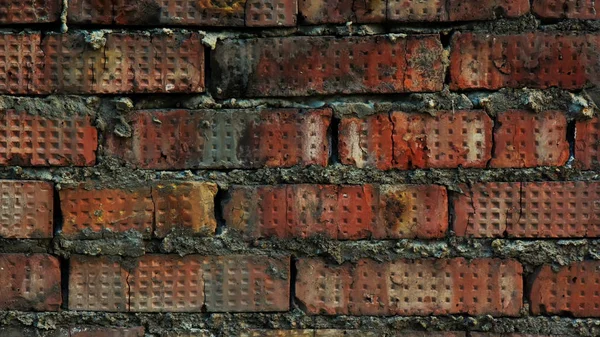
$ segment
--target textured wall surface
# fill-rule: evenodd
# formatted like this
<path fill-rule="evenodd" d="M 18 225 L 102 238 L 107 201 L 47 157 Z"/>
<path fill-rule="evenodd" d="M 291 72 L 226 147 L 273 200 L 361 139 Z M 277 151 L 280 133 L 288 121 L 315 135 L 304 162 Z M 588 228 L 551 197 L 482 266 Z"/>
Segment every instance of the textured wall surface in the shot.
<path fill-rule="evenodd" d="M 0 337 L 532 337 L 600 335 L 600 56 L 600 1 L 581 0 L 0 0 Z"/>

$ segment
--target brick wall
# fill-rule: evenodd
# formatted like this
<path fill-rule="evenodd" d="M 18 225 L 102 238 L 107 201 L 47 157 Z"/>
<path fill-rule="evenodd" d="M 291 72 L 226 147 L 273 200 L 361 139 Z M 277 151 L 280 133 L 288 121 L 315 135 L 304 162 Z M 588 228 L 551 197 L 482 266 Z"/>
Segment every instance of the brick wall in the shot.
<path fill-rule="evenodd" d="M 499 337 L 600 336 L 600 122 L 597 116 L 600 91 L 600 3 L 588 0 L 41 0 L 0 0 L 0 337 Z"/>

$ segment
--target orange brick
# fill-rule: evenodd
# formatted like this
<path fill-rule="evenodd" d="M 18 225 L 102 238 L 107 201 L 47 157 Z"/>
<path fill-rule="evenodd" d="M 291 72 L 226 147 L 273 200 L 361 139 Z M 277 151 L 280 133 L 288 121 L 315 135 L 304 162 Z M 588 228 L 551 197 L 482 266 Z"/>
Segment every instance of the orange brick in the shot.
<path fill-rule="evenodd" d="M 0 254 L 0 283 L 3 285 L 0 288 L 0 310 L 47 311 L 58 311 L 62 302 L 61 291 L 61 279 L 59 261 L 54 257 L 44 254 L 35 254 L 31 255 L 19 254 Z"/>
<path fill-rule="evenodd" d="M 556 272 L 548 265 L 543 266 L 534 277 L 530 297 L 531 309 L 533 314 L 537 315 L 541 314 L 548 315 L 571 315 L 575 317 L 600 317 L 600 275 L 599 277 L 600 263 L 597 261 L 584 261 L 574 263 L 562 267 Z"/>
<path fill-rule="evenodd" d="M 200 110 L 196 111 L 182 110 L 159 110 L 139 111 L 130 115 L 130 120 L 133 126 L 133 138 L 123 138 L 111 133 L 107 137 L 105 150 L 108 154 L 125 160 L 138 167 L 153 169 L 231 168 L 289 167 L 297 165 L 327 165 L 329 154 L 329 144 L 327 133 L 332 113 L 330 109 L 313 109 L 309 110 L 289 109 L 269 109 L 260 112 L 243 110 Z"/>
<path fill-rule="evenodd" d="M 596 64 L 599 54 L 600 35 L 577 35 L 569 34 L 561 35 L 554 33 L 526 33 L 515 35 L 499 35 L 491 36 L 483 34 L 459 33 L 454 35 L 451 45 L 450 67 L 451 89 L 455 90 L 474 89 L 499 89 L 504 87 L 517 88 L 525 87 L 542 89 L 552 87 L 559 87 L 565 89 L 580 89 L 598 76 L 598 68 Z"/>
<path fill-rule="evenodd" d="M 600 19 L 600 5 L 594 0 L 533 0 L 533 12 L 538 16 L 544 18 L 559 18 L 582 19 L 589 19 L 593 20 Z"/>
<path fill-rule="evenodd" d="M 297 10 L 297 0 L 248 0 L 246 3 L 246 15 L 245 22 L 247 27 L 269 27 L 292 26 L 296 26 Z"/>
<path fill-rule="evenodd" d="M 371 260 L 360 260 L 355 264 L 329 265 L 318 259 L 300 259 L 297 264 L 298 273 L 296 287 L 296 296 L 308 314 L 321 314 L 380 315 L 384 316 L 399 315 L 435 315 L 458 314 L 504 316 L 517 316 L 522 306 L 523 287 L 521 265 L 514 260 L 476 259 L 468 262 L 462 258 L 449 259 L 403 260 L 393 262 L 378 262 Z"/>
<path fill-rule="evenodd" d="M 575 158 L 579 167 L 586 170 L 600 168 L 600 120 L 596 116 L 595 118 L 588 120 L 576 122 L 575 149 Z"/>
<path fill-rule="evenodd" d="M 489 237 L 558 238 L 589 237 L 600 237 L 600 213 L 596 200 L 600 200 L 600 183 L 594 182 L 577 181 L 571 182 L 517 183 L 489 183 L 475 184 L 471 187 L 461 186 L 465 194 L 453 194 L 452 201 L 455 214 L 453 228 L 458 236 Z"/>
<path fill-rule="evenodd" d="M 564 114 L 560 112 L 547 112 L 535 114 L 524 111 L 508 111 L 498 115 L 498 125 L 494 130 L 494 142 L 495 148 L 494 155 L 490 163 L 491 167 L 497 168 L 549 166 L 563 166 L 569 158 L 569 145 L 567 139 L 567 123 Z"/>
<path fill-rule="evenodd" d="M 38 181 L 10 180 L 0 180 L 0 237 L 7 238 L 31 238 L 40 239 L 53 237 L 53 187 L 50 183 Z"/>
<path fill-rule="evenodd" d="M 319 235 L 332 239 L 344 240 L 407 238 L 436 238 L 443 237 L 447 230 L 447 195 L 444 187 L 433 185 L 364 185 L 360 186 L 342 185 L 280 185 L 278 186 L 234 186 L 230 188 L 229 197 L 224 206 L 224 216 L 227 226 L 239 230 L 249 239 L 268 237 L 287 238 L 304 238 Z"/>
<path fill-rule="evenodd" d="M 211 56 L 212 76 L 215 91 L 218 97 L 291 96 L 305 96 L 317 94 L 383 93 L 429 91 L 438 91 L 443 87 L 444 68 L 442 60 L 443 49 L 438 36 L 428 35 L 420 35 L 394 40 L 380 36 L 335 38 L 331 37 L 287 37 L 221 41 Z"/>
<path fill-rule="evenodd" d="M 68 337 L 144 337 L 144 327 L 126 328 L 118 328 L 96 327 L 74 327 L 70 329 Z"/>
<path fill-rule="evenodd" d="M 0 24 L 30 24 L 56 22 L 59 18 L 60 10 L 59 0 L 3 0 L 0 4 Z"/>
<path fill-rule="evenodd" d="M 403 169 L 428 168 L 454 168 L 459 167 L 484 168 L 491 157 L 492 143 L 492 120 L 482 111 L 459 111 L 455 112 L 441 112 L 435 117 L 429 115 L 394 112 L 389 115 L 384 114 L 374 115 L 364 118 L 342 118 L 339 134 L 339 150 L 342 164 L 354 165 L 360 168 L 371 167 L 386 170 L 394 168 Z"/>
<path fill-rule="evenodd" d="M 17 94 L 36 93 L 32 89 L 38 85 L 40 75 L 44 70 L 44 53 L 41 47 L 41 38 L 40 34 L 32 33 L 14 34 L 3 31 L 0 35 L 0 50 L 4 51 L 0 59 L 0 93 Z"/>

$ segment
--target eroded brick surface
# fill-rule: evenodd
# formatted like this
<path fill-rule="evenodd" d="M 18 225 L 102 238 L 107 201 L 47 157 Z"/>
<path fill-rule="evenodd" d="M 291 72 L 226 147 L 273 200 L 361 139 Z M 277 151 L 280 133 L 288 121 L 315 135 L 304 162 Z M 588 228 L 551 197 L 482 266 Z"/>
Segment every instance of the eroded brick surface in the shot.
<path fill-rule="evenodd" d="M 60 9 L 59 0 L 0 0 L 0 24 L 26 24 L 47 23 L 57 21 L 60 13 Z"/>
<path fill-rule="evenodd" d="M 213 90 L 219 97 L 292 96 L 304 96 L 317 94 L 354 93 L 385 93 L 441 90 L 443 83 L 444 67 L 442 61 L 442 46 L 438 36 L 423 35 L 400 38 L 394 40 L 381 36 L 336 38 L 330 37 L 291 37 L 238 40 L 232 39 L 220 42 L 211 57 Z"/>
<path fill-rule="evenodd" d="M 10 180 L 0 180 L 0 237 L 7 238 L 51 238 L 53 235 L 53 187 L 50 183 L 38 181 Z"/>
<path fill-rule="evenodd" d="M 106 140 L 106 150 L 110 155 L 121 158 L 141 168 L 165 169 L 218 168 L 244 168 L 305 166 L 312 165 L 326 166 L 329 154 L 329 144 L 327 133 L 331 117 L 331 109 L 319 109 L 309 110 L 287 109 L 273 110 L 269 109 L 260 112 L 244 110 L 200 110 L 196 111 L 176 110 L 152 110 L 135 112 L 129 118 L 133 131 L 133 138 L 123 138 L 111 133 Z"/>
<path fill-rule="evenodd" d="M 569 145 L 567 139 L 567 122 L 565 116 L 562 112 L 545 112 L 536 114 L 523 111 L 508 111 L 498 115 L 496 126 L 494 130 L 494 154 L 489 166 L 499 168 L 522 167 L 551 166 L 563 166 L 569 158 Z"/>
<path fill-rule="evenodd" d="M 533 13 L 542 18 L 561 18 L 584 19 L 600 19 L 600 4 L 594 0 L 533 0 Z"/>
<path fill-rule="evenodd" d="M 515 35 L 491 35 L 468 33 L 460 33 L 454 35 L 451 45 L 451 57 L 450 64 L 451 88 L 455 90 L 470 89 L 499 89 L 503 87 L 518 88 L 525 87 L 542 89 L 552 87 L 558 87 L 566 89 L 579 89 L 594 80 L 600 72 L 598 63 L 599 51 L 599 35 L 587 34 L 526 33 Z"/>
<path fill-rule="evenodd" d="M 578 121 L 576 123 L 575 146 L 575 158 L 579 167 L 586 170 L 593 169 L 600 167 L 600 120 L 596 117 L 590 120 Z"/>
<path fill-rule="evenodd" d="M 246 4 L 245 21 L 247 27 L 268 27 L 291 26 L 295 26 L 297 18 L 297 0 L 247 0 Z"/>
<path fill-rule="evenodd" d="M 341 120 L 339 135 L 339 148 L 341 163 L 348 165 L 353 165 L 362 168 L 372 167 L 384 170 L 395 168 L 402 169 L 429 168 L 454 168 L 458 167 L 483 168 L 491 158 L 492 142 L 492 120 L 482 111 L 458 111 L 456 112 L 441 112 L 436 116 L 414 113 L 394 112 L 389 115 L 385 114 L 374 115 L 364 118 L 345 118 Z"/>
<path fill-rule="evenodd" d="M 455 259 L 419 260 L 402 260 L 394 262 L 378 262 L 371 260 L 359 260 L 356 264 L 329 265 L 319 259 L 300 259 L 297 264 L 298 276 L 296 287 L 296 296 L 309 314 L 392 315 L 437 315 L 462 313 L 475 315 L 488 314 L 494 316 L 517 316 L 522 306 L 523 285 L 521 264 L 513 260 L 477 259 L 468 262 L 462 258 Z"/>
<path fill-rule="evenodd" d="M 600 317 L 600 264 L 596 261 L 583 261 L 560 267 L 558 271 L 554 271 L 551 266 L 546 265 L 541 268 L 533 280 L 530 297 L 531 307 L 533 314 L 537 315 L 539 314 L 562 315 L 566 313 L 576 317 Z"/>
<path fill-rule="evenodd" d="M 144 327 L 126 328 L 120 328 L 98 327 L 74 327 L 69 329 L 69 337 L 144 337 Z"/>
<path fill-rule="evenodd" d="M 447 200 L 445 187 L 433 185 L 364 185 L 360 186 L 342 185 L 281 185 L 277 186 L 233 186 L 224 207 L 224 215 L 227 226 L 239 230 L 249 239 L 266 237 L 289 238 L 305 238 L 317 235 L 340 240 L 411 238 L 439 238 L 445 235 L 447 228 Z"/>
<path fill-rule="evenodd" d="M 600 235 L 600 183 L 577 181 L 572 182 L 512 183 L 487 183 L 475 184 L 470 187 L 460 186 L 465 194 L 453 193 L 452 201 L 455 214 L 453 228 L 458 236 L 491 237 L 554 238 L 569 237 L 596 237 Z"/>
<path fill-rule="evenodd" d="M 31 255 L 21 254 L 0 254 L 0 288 L 0 310 L 47 311 L 57 311 L 62 303 L 61 290 L 61 279 L 59 262 L 57 258 L 46 254 L 35 254 Z"/>

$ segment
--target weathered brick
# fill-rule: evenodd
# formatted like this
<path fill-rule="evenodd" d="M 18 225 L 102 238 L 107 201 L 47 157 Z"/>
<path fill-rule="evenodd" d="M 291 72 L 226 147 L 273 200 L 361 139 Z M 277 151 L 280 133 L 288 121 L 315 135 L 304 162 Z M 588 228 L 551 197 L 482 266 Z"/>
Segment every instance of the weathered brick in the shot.
<path fill-rule="evenodd" d="M 503 316 L 517 316 L 522 306 L 523 285 L 521 264 L 513 260 L 479 259 L 468 261 L 462 258 L 448 259 L 404 260 L 380 263 L 372 260 L 360 260 L 355 264 L 329 265 L 319 259 L 300 259 L 297 263 L 298 273 L 296 287 L 296 296 L 307 313 L 332 315 L 337 314 L 363 315 L 430 315 L 459 314 Z"/>
<path fill-rule="evenodd" d="M 192 329 L 190 332 L 168 332 L 164 333 L 159 337 L 214 337 L 216 336 L 207 330 Z"/>
<path fill-rule="evenodd" d="M 144 238 L 150 238 L 153 231 L 156 237 L 162 238 L 174 230 L 183 230 L 193 234 L 209 235 L 214 233 L 216 226 L 216 220 L 214 216 L 214 197 L 217 192 L 217 186 L 211 183 L 193 182 L 160 182 L 150 186 L 119 189 L 96 189 L 82 184 L 75 188 L 64 188 L 59 193 L 64 221 L 62 231 L 64 236 L 68 238 L 81 238 L 100 237 L 106 232 L 122 233 L 129 231 L 136 231 L 143 234 Z"/>
<path fill-rule="evenodd" d="M 356 17 L 354 13 L 353 8 L 355 1 L 351 0 L 299 0 L 298 5 L 298 12 L 302 19 L 302 23 L 309 24 L 322 24 L 333 23 L 342 24 L 348 22 L 357 22 Z"/>
<path fill-rule="evenodd" d="M 53 234 L 53 188 L 52 184 L 40 181 L 8 180 L 0 180 L 0 237 L 7 238 L 32 238 L 37 239 L 48 238 L 52 238 Z"/>
<path fill-rule="evenodd" d="M 600 67 L 597 61 L 600 56 L 600 35 L 584 34 L 526 33 L 515 35 L 490 35 L 469 33 L 459 33 L 454 35 L 451 45 L 450 70 L 451 88 L 455 90 L 472 89 L 499 89 L 503 87 L 518 88 L 522 87 L 539 88 L 559 87 L 565 89 L 578 89 L 595 80 L 600 72 Z"/>
<path fill-rule="evenodd" d="M 237 337 L 377 337 L 381 336 L 375 332 L 360 330 L 345 330 L 323 329 L 319 329 L 311 330 L 306 329 L 302 330 L 252 330 L 240 333 Z M 404 332 L 402 336 L 411 337 L 422 336 L 416 334 L 414 335 Z M 442 335 L 430 335 L 433 337 L 445 337 Z M 448 335 L 453 337 L 456 335 Z"/>
<path fill-rule="evenodd" d="M 506 334 L 488 333 L 471 332 L 470 335 L 472 337 L 562 337 L 568 337 L 565 335 L 549 335 L 529 334 L 507 333 Z"/>
<path fill-rule="evenodd" d="M 289 26 L 295 26 L 297 18 L 297 0 L 248 0 L 246 3 L 246 12 L 245 22 L 247 27 L 266 27 Z"/>
<path fill-rule="evenodd" d="M 72 256 L 69 286 L 69 309 L 74 310 L 153 312 L 250 312 L 283 311 L 289 309 L 289 295 L 290 263 L 289 258 L 273 258 L 261 256 L 207 256 L 190 255 L 183 257 L 172 255 L 146 255 L 136 259 L 124 259 L 113 257 L 90 257 Z"/>
<path fill-rule="evenodd" d="M 494 154 L 489 166 L 496 168 L 551 166 L 563 166 L 569 158 L 569 145 L 567 139 L 567 123 L 564 113 L 551 111 L 536 114 L 525 111 L 507 111 L 498 115 L 497 124 L 494 130 Z"/>
<path fill-rule="evenodd" d="M 438 36 L 428 35 L 420 35 L 395 39 L 385 36 L 353 37 L 338 38 L 330 37 L 290 37 L 237 40 L 233 39 L 220 41 L 211 57 L 213 91 L 220 97 L 287 96 L 304 96 L 317 94 L 354 93 L 382 93 L 432 91 L 441 90 L 444 80 L 443 49 Z"/>
<path fill-rule="evenodd" d="M 54 330 L 41 330 L 34 328 L 21 326 L 13 327 L 8 327 L 4 326 L 0 328 L 0 336 L 5 337 L 70 337 L 68 329 L 63 328 L 59 328 Z"/>
<path fill-rule="evenodd" d="M 462 21 L 485 20 L 491 20 L 504 17 L 509 18 L 515 18 L 529 13 L 530 7 L 529 0 L 491 0 L 477 1 L 449 0 L 447 9 L 449 21 Z"/>
<path fill-rule="evenodd" d="M 31 255 L 19 254 L 0 254 L 0 295 L 0 310 L 12 310 L 57 311 L 62 303 L 61 290 L 61 279 L 59 261 L 54 257 L 44 254 L 35 254 Z"/>
<path fill-rule="evenodd" d="M 97 327 L 72 327 L 69 332 L 69 337 L 144 337 L 144 327 L 126 328 L 119 328 Z"/>
<path fill-rule="evenodd" d="M 482 111 L 458 111 L 454 112 L 441 112 L 436 116 L 398 112 L 368 116 L 364 118 L 343 118 L 339 128 L 339 150 L 341 162 L 347 165 L 354 165 L 360 168 L 372 167 L 384 170 L 395 168 L 404 169 L 427 168 L 454 168 L 458 167 L 483 168 L 491 158 L 492 142 L 492 120 Z"/>
<path fill-rule="evenodd" d="M 59 0 L 2 0 L 0 3 L 0 24 L 26 24 L 47 23 L 57 21 L 60 13 L 60 9 Z"/>
<path fill-rule="evenodd" d="M 140 111 L 130 114 L 129 119 L 133 129 L 133 137 L 122 138 L 112 132 L 107 137 L 105 150 L 109 155 L 121 158 L 141 168 L 162 169 L 223 168 L 245 168 L 305 166 L 314 165 L 327 166 L 329 152 L 329 144 L 327 133 L 332 113 L 330 109 L 313 109 L 309 110 L 289 109 L 269 110 L 262 111 L 234 110 L 199 110 L 195 111 L 179 110 L 160 110 Z"/>
<path fill-rule="evenodd" d="M 587 121 L 576 121 L 575 147 L 575 158 L 579 167 L 586 170 L 598 168 L 600 167 L 600 119 L 596 117 Z"/>
<path fill-rule="evenodd" d="M 488 183 L 473 184 L 471 187 L 461 186 L 464 194 L 452 193 L 452 202 L 454 210 L 453 225 L 454 230 L 458 236 L 487 237 L 557 238 L 578 237 L 600 237 L 600 183 L 594 182 L 577 181 L 577 182 Z"/>
<path fill-rule="evenodd" d="M 567 314 L 576 317 L 600 317 L 600 263 L 597 261 L 583 261 L 560 267 L 557 271 L 553 271 L 552 266 L 546 265 L 542 267 L 535 276 L 533 282 L 530 295 L 530 300 L 532 313 L 536 315 L 540 314 L 561 315 Z"/>
<path fill-rule="evenodd" d="M 28 166 L 90 166 L 95 165 L 97 145 L 97 130 L 92 125 L 91 116 L 71 116 L 67 115 L 56 117 L 35 115 L 22 111 L 0 109 L 2 116 L 0 120 L 0 165 L 5 166 L 11 165 Z"/>
<path fill-rule="evenodd" d="M 600 5 L 594 0 L 534 0 L 532 11 L 538 16 L 544 18 L 560 18 L 583 19 L 600 19 Z"/>
<path fill-rule="evenodd" d="M 304 238 L 320 235 L 333 239 L 343 240 L 407 238 L 437 238 L 445 236 L 448 221 L 446 189 L 436 185 L 341 185 L 281 185 L 277 186 L 232 186 L 224 206 L 224 216 L 227 226 L 239 230 L 249 239 L 268 237 L 289 238 Z"/>

